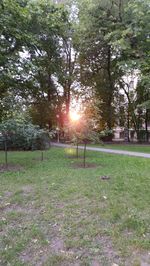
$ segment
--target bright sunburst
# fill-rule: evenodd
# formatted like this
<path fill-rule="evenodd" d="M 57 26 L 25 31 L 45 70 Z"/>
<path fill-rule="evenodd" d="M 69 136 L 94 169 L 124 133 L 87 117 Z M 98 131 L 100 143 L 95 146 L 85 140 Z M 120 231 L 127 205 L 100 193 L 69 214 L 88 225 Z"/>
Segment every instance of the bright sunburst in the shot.
<path fill-rule="evenodd" d="M 78 114 L 76 111 L 71 111 L 70 113 L 70 117 L 72 121 L 78 121 L 80 118 L 79 112 Z"/>

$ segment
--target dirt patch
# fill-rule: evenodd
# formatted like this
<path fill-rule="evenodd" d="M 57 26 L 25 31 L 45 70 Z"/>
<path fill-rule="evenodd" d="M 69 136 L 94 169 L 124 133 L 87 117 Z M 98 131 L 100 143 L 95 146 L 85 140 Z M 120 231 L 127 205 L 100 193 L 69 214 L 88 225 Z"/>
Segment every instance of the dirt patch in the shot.
<path fill-rule="evenodd" d="M 100 264 L 97 260 L 93 260 L 92 262 L 92 266 L 100 266 Z"/>
<path fill-rule="evenodd" d="M 13 194 L 13 192 L 7 191 L 3 191 L 5 192 L 1 195 L 0 196 L 0 202 L 3 202 L 8 200 Z"/>
<path fill-rule="evenodd" d="M 19 165 L 12 164 L 8 164 L 7 166 L 4 164 L 0 164 L 0 173 L 7 172 L 9 171 L 12 172 L 22 171 L 23 169 L 23 167 Z"/>
<path fill-rule="evenodd" d="M 28 246 L 26 250 L 25 250 L 20 254 L 20 258 L 23 263 L 30 263 L 32 260 L 32 265 L 41 266 L 45 263 L 50 254 L 65 254 L 64 245 L 64 244 L 63 240 L 58 237 L 51 239 L 53 240 L 46 245 L 48 246 L 42 247 L 41 248 L 40 244 L 38 244 L 38 239 L 32 239 L 32 244 Z"/>
<path fill-rule="evenodd" d="M 58 209 L 64 209 L 65 205 L 64 203 L 54 203 L 53 206 Z"/>
<path fill-rule="evenodd" d="M 148 252 L 144 254 L 141 254 L 137 252 L 139 251 L 135 252 L 134 252 L 130 258 L 126 261 L 125 266 L 130 266 L 131 264 L 134 265 L 146 266 L 150 266 L 150 252 Z"/>
<path fill-rule="evenodd" d="M 110 176 L 104 176 L 106 175 L 102 176 L 99 178 L 102 180 L 109 180 L 110 178 Z"/>
<path fill-rule="evenodd" d="M 13 192 L 9 191 L 5 191 L 4 196 L 5 197 L 7 198 L 12 196 Z"/>
<path fill-rule="evenodd" d="M 33 202 L 31 201 L 28 202 L 24 204 L 20 204 L 12 202 L 13 196 L 15 196 L 15 192 L 14 194 L 10 192 L 6 192 L 0 205 L 0 210 L 5 212 L 8 213 L 13 211 L 21 213 L 19 212 L 22 212 L 27 214 L 30 213 L 30 214 L 34 213 L 34 214 L 39 212 L 39 208 L 37 209 L 33 206 Z M 23 198 L 28 197 L 28 196 L 31 192 L 33 195 L 33 189 L 32 185 L 25 185 L 21 187 L 21 190 L 19 190 L 19 194 L 23 195 Z M 9 195 L 9 197 L 6 197 L 5 195 Z M 17 190 L 16 193 L 18 192 Z"/>
<path fill-rule="evenodd" d="M 115 250 L 114 249 L 111 239 L 107 236 L 98 236 L 95 241 L 102 249 L 104 255 L 108 260 L 109 262 L 118 264 L 119 266 L 120 264 L 120 257 L 117 251 Z"/>
<path fill-rule="evenodd" d="M 30 214 L 30 215 L 34 215 L 38 213 L 39 211 L 39 209 L 36 209 L 32 206 L 28 206 L 26 207 L 20 206 L 16 204 L 14 204 L 6 203 L 5 205 L 0 207 L 0 210 L 4 212 L 5 213 L 9 213 L 14 211 L 19 213 L 23 213 L 27 215 Z"/>
<path fill-rule="evenodd" d="M 29 264 L 32 260 L 32 265 L 40 266 L 44 265 L 43 264 L 46 260 L 49 254 L 47 247 L 43 248 L 43 247 L 38 246 L 38 244 L 36 244 L 36 239 L 33 239 L 33 241 L 32 245 L 29 246 L 26 250 L 22 252 L 20 256 L 20 260 L 24 263 Z"/>
<path fill-rule="evenodd" d="M 76 163 L 72 163 L 72 168 L 78 169 L 79 168 L 96 168 L 100 166 L 101 165 L 99 165 L 92 163 L 86 163 L 84 167 L 84 165 L 83 162 L 74 162 Z"/>
<path fill-rule="evenodd" d="M 58 253 L 64 251 L 64 241 L 61 239 L 57 237 L 58 238 L 55 238 L 52 240 L 51 247 L 53 251 L 53 252 Z"/>
<path fill-rule="evenodd" d="M 24 191 L 22 192 L 26 194 L 33 192 L 33 188 L 32 185 L 25 185 L 22 187 L 20 188 Z"/>

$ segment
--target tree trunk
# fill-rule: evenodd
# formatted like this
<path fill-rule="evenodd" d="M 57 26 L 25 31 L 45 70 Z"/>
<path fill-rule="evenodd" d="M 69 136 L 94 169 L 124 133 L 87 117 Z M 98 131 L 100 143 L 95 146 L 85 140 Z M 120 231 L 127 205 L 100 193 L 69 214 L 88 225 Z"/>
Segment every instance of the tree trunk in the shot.
<path fill-rule="evenodd" d="M 145 125 L 146 137 L 146 141 L 149 142 L 149 137 L 148 124 L 148 111 L 146 108 L 145 119 Z"/>
<path fill-rule="evenodd" d="M 129 109 L 129 105 L 128 105 L 127 118 L 127 122 L 128 136 L 128 142 L 130 142 L 130 132 L 129 134 L 130 130 L 130 116 Z"/>
<path fill-rule="evenodd" d="M 79 157 L 78 154 L 78 142 L 77 140 L 76 151 L 76 157 L 78 158 Z"/>
<path fill-rule="evenodd" d="M 68 123 L 69 119 L 70 105 L 70 88 L 67 89 L 66 98 L 66 120 Z"/>
<path fill-rule="evenodd" d="M 8 161 L 7 148 L 7 138 L 6 138 L 4 143 L 5 149 L 5 164 L 7 168 L 8 165 Z"/>
<path fill-rule="evenodd" d="M 107 61 L 108 59 L 107 66 L 108 77 L 109 83 L 109 92 L 108 107 L 108 116 L 107 125 L 110 130 L 112 129 L 112 101 L 113 89 L 113 85 L 111 73 L 111 48 L 112 47 L 108 46 L 108 56 Z"/>
<path fill-rule="evenodd" d="M 126 94 L 128 101 L 128 109 L 130 109 L 131 116 L 133 123 L 135 131 L 137 134 L 138 137 L 138 124 L 136 116 L 134 112 L 133 104 L 130 99 L 129 93 L 129 89 L 128 87 L 128 91 L 123 87 L 125 86 L 121 86 L 121 87 L 124 91 L 125 95 Z"/>
<path fill-rule="evenodd" d="M 86 143 L 85 141 L 84 148 L 84 152 L 83 163 L 84 169 L 86 165 Z"/>
<path fill-rule="evenodd" d="M 119 21 L 122 22 L 122 0 L 119 0 Z"/>
<path fill-rule="evenodd" d="M 42 150 L 41 152 L 41 161 L 45 160 L 44 159 L 44 155 Z"/>
<path fill-rule="evenodd" d="M 48 97 L 47 98 L 49 103 L 52 101 L 53 97 L 53 93 L 55 88 L 54 87 L 53 81 L 52 80 L 51 75 L 49 75 L 48 80 Z M 52 122 L 50 118 L 48 122 L 49 130 L 51 130 L 52 126 Z"/>

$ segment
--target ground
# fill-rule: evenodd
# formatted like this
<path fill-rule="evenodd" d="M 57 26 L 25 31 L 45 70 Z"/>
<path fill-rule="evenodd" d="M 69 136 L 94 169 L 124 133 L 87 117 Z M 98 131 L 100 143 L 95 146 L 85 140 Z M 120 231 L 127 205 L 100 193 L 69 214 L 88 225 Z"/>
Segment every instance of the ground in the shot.
<path fill-rule="evenodd" d="M 149 216 L 150 196 L 149 198 L 150 186 L 150 164 L 148 159 L 93 152 L 87 151 L 87 162 L 92 164 L 95 167 L 82 168 L 74 167 L 77 160 L 72 155 L 72 149 L 65 150 L 57 148 L 53 148 L 45 152 L 45 161 L 40 161 L 41 156 L 40 151 L 30 152 L 9 152 L 8 159 L 11 165 L 17 164 L 17 168 L 9 169 L 0 173 L 0 249 L 0 265 L 9 265 L 13 266 L 30 265 L 41 266 L 58 265 L 67 266 L 74 265 L 111 266 L 116 264 L 120 266 L 146 266 L 150 265 L 150 245 Z M 0 151 L 0 162 L 3 161 L 4 154 Z M 83 158 L 78 158 L 80 163 Z"/>

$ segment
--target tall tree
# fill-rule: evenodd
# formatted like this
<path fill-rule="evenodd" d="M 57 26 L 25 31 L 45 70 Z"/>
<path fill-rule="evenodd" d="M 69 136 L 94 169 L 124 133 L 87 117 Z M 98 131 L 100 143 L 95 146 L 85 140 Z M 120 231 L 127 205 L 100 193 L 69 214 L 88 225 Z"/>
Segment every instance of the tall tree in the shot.
<path fill-rule="evenodd" d="M 91 0 L 87 1 L 83 1 L 79 3 L 79 21 L 80 51 L 81 75 L 81 83 L 87 87 L 90 86 L 95 90 L 97 99 L 99 96 L 99 106 L 101 114 L 101 118 L 104 122 L 105 126 L 109 128 L 113 127 L 115 115 L 115 107 L 114 102 L 116 95 L 120 93 L 120 88 L 124 90 L 129 106 L 131 119 L 136 131 L 139 129 L 139 113 L 136 113 L 137 103 L 136 97 L 132 97 L 132 86 L 130 87 L 129 77 L 134 76 L 134 79 L 142 82 L 142 88 L 148 96 L 149 89 L 145 88 L 149 86 L 148 78 L 149 60 L 149 1 L 142 1 L 136 0 L 132 1 L 128 0 L 102 1 L 95 1 Z M 137 94 L 136 89 L 133 93 Z"/>
<path fill-rule="evenodd" d="M 17 75 L 17 69 L 19 56 L 19 52 L 21 52 L 26 44 L 27 40 L 29 37 L 27 33 L 27 24 L 29 19 L 29 15 L 28 11 L 26 7 L 26 1 L 19 1 L 13 0 L 9 1 L 7 0 L 3 0 L 0 4 L 0 14 L 1 12 L 0 21 L 0 121 L 2 118 L 4 109 L 3 100 L 7 94 L 9 89 L 13 90 L 14 84 L 15 75 Z"/>
<path fill-rule="evenodd" d="M 5 30 L 1 33 L 2 45 L 2 60 L 3 65 L 2 69 L 3 77 L 0 87 L 7 88 L 7 93 L 12 92 L 18 96 L 16 97 L 21 97 L 31 104 L 33 103 L 35 107 L 39 108 L 43 104 L 37 104 L 42 102 L 46 104 L 51 111 L 49 114 L 49 128 L 51 128 L 52 124 L 51 118 L 56 108 L 55 106 L 60 103 L 58 102 L 59 90 L 55 85 L 55 81 L 60 68 L 61 58 L 61 46 L 60 42 L 62 33 L 66 24 L 67 16 L 67 12 L 65 12 L 64 8 L 55 5 L 46 0 L 33 2 L 12 0 L 8 6 L 8 1 L 4 1 L 4 12 L 2 6 L 3 16 L 3 20 L 1 24 Z M 12 19 L 9 24 L 7 20 L 8 13 L 11 14 L 12 11 Z M 1 97 L 5 96 L 2 90 Z M 8 45 L 9 39 L 12 43 Z M 6 74 L 4 76 L 4 70 L 6 70 Z M 18 22 L 18 16 L 20 20 Z M 3 81 L 5 78 L 5 84 Z M 40 112 L 43 112 L 42 108 Z"/>
<path fill-rule="evenodd" d="M 91 5 L 87 7 L 86 16 L 83 7 L 85 7 L 85 2 L 84 0 L 79 10 L 80 24 L 80 33 L 82 39 L 80 53 L 81 72 L 82 77 L 81 82 L 89 84 L 96 89 L 96 96 L 100 98 L 101 117 L 105 122 L 105 126 L 111 129 L 114 124 L 114 108 L 113 104 L 114 98 L 114 94 L 116 87 L 116 82 L 118 74 L 117 69 L 118 69 L 117 62 L 119 56 L 118 52 L 114 48 L 111 42 L 111 34 L 116 28 L 119 23 L 121 23 L 122 17 L 122 3 L 119 1 L 89 1 Z"/>

